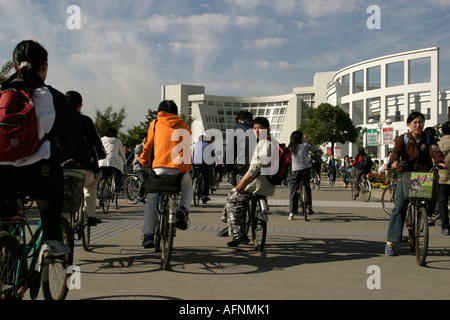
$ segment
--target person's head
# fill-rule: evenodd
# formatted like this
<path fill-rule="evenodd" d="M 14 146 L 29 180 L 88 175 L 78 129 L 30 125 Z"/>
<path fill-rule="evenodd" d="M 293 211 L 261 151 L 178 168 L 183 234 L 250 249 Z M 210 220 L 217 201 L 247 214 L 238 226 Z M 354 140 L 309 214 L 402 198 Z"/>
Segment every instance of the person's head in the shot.
<path fill-rule="evenodd" d="M 6 89 L 11 87 L 32 90 L 43 85 L 44 81 L 46 80 L 48 68 L 48 54 L 45 48 L 38 43 L 32 40 L 26 40 L 19 43 L 14 49 L 12 61 L 16 72 L 10 77 L 2 83 L 2 89 Z"/>
<path fill-rule="evenodd" d="M 65 95 L 68 101 L 70 106 L 75 109 L 76 109 L 80 112 L 81 111 L 82 103 L 82 98 L 81 94 L 75 91 L 67 91 Z"/>
<path fill-rule="evenodd" d="M 126 154 L 129 150 L 129 145 L 125 143 L 124 145 L 123 143 L 123 149 Z"/>
<path fill-rule="evenodd" d="M 147 139 L 147 133 L 144 133 L 140 135 L 140 138 L 143 143 L 146 143 Z"/>
<path fill-rule="evenodd" d="M 408 116 L 407 121 L 407 125 L 410 129 L 414 137 L 419 137 L 422 133 L 424 128 L 425 118 L 423 114 L 417 111 L 414 111 Z"/>
<path fill-rule="evenodd" d="M 365 150 L 364 147 L 360 147 L 358 151 L 358 154 L 363 155 L 365 154 Z"/>
<path fill-rule="evenodd" d="M 117 138 L 117 129 L 116 129 L 112 127 L 111 127 L 107 129 L 106 136 L 109 137 Z"/>
<path fill-rule="evenodd" d="M 163 111 L 169 113 L 169 114 L 178 115 L 178 108 L 175 102 L 174 101 L 164 100 L 159 104 L 158 111 L 158 112 Z"/>
<path fill-rule="evenodd" d="M 248 119 L 253 119 L 253 116 L 251 112 L 244 110 L 240 110 L 242 111 L 239 111 L 236 117 L 236 120 L 239 124 L 239 122 L 243 122 Z"/>
<path fill-rule="evenodd" d="M 435 128 L 431 127 L 428 127 L 424 129 L 424 132 L 427 133 L 430 137 L 435 138 L 437 133 Z"/>
<path fill-rule="evenodd" d="M 441 129 L 441 130 L 444 135 L 449 135 L 450 133 L 450 121 L 445 122 L 442 126 Z"/>
<path fill-rule="evenodd" d="M 258 117 L 253 120 L 253 129 L 256 137 L 259 139 L 261 134 L 261 137 L 268 137 L 268 136 L 270 132 L 270 125 L 269 120 L 263 117 Z M 263 130 L 266 130 L 264 134 L 263 131 Z"/>

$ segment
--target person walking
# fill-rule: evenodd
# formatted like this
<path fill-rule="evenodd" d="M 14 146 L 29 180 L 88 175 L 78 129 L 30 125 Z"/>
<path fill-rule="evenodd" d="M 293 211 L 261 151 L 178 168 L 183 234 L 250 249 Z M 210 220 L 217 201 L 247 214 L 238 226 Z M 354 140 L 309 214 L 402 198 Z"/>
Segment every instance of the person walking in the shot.
<path fill-rule="evenodd" d="M 437 200 L 438 206 L 438 210 L 442 225 L 441 223 L 442 234 L 446 235 L 450 235 L 450 229 L 448 211 L 448 203 L 450 192 L 450 129 L 450 121 L 446 121 L 442 126 L 441 130 L 443 135 L 440 140 L 437 144 L 444 155 L 444 160 L 446 167 L 445 169 L 439 171 L 439 187 Z"/>

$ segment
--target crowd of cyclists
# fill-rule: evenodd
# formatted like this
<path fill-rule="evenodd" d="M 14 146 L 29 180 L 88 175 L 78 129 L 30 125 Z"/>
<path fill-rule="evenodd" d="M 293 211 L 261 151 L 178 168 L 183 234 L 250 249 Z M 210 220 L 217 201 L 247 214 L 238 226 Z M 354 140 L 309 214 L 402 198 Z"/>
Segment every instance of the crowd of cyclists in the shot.
<path fill-rule="evenodd" d="M 2 84 L 2 90 L 13 88 L 24 91 L 33 100 L 39 125 L 38 132 L 42 142 L 34 154 L 22 159 L 0 161 L 1 192 L 12 189 L 30 194 L 37 201 L 43 224 L 45 245 L 44 252 L 54 256 L 65 254 L 68 250 L 58 239 L 58 221 L 62 211 L 63 168 L 78 169 L 86 174 L 84 208 L 89 214 L 89 224 L 94 226 L 102 222 L 95 213 L 98 179 L 105 179 L 110 175 L 115 174 L 116 191 L 123 191 L 124 174 L 132 170 L 140 179 L 142 200 L 145 204 L 142 247 L 153 248 L 157 208 L 157 193 L 149 192 L 148 177 L 152 172 L 158 175 L 181 176 L 180 205 L 176 213 L 178 229 L 186 230 L 189 224 L 189 216 L 193 193 L 192 179 L 200 172 L 204 178 L 203 202 L 207 204 L 216 186 L 215 179 L 227 178 L 231 185 L 221 220 L 228 224 L 218 235 L 233 238 L 227 245 L 233 247 L 249 242 L 244 230 L 245 214 L 242 208 L 251 193 L 271 197 L 275 191 L 275 185 L 270 183 L 265 172 L 272 164 L 264 160 L 272 157 L 275 149 L 271 147 L 275 140 L 270 138 L 270 122 L 265 118 L 254 118 L 249 111 L 241 111 L 236 118 L 235 134 L 226 143 L 226 153 L 234 155 L 224 163 L 215 160 L 214 137 L 202 135 L 194 145 L 191 140 L 192 130 L 178 115 L 178 106 L 172 101 L 162 101 L 158 108 L 158 117 L 150 123 L 148 133 L 142 137 L 142 142 L 131 151 L 117 138 L 117 130 L 110 128 L 105 136 L 100 138 L 90 118 L 81 114 L 82 96 L 74 90 L 64 94 L 45 84 L 49 66 L 46 50 L 37 42 L 29 40 L 20 42 L 14 50 L 13 59 L 16 72 Z M 288 146 L 284 146 L 283 152 L 289 152 L 291 169 L 286 181 L 290 189 L 290 206 L 289 219 L 293 219 L 298 213 L 298 188 L 301 183 L 306 186 L 309 214 L 314 214 L 310 179 L 320 179 L 325 165 L 329 183 L 334 185 L 338 172 L 342 177 L 344 186 L 348 186 L 351 181 L 350 171 L 353 167 L 357 169 L 356 181 L 372 170 L 386 170 L 388 164 L 394 170 L 402 160 L 408 165 L 398 168 L 398 181 L 402 181 L 402 173 L 406 171 L 430 170 L 433 162 L 440 164 L 446 170 L 447 150 L 424 132 L 425 117 L 420 112 L 413 112 L 408 116 L 407 125 L 411 131 L 397 138 L 393 151 L 379 168 L 378 163 L 367 165 L 365 149 L 361 147 L 354 159 L 346 155 L 342 161 L 337 161 L 332 155 L 324 162 L 307 135 L 298 130 L 292 132 Z M 395 207 L 390 219 L 385 254 L 394 255 L 404 222 L 406 206 L 402 188 L 397 188 Z M 440 192 L 439 208 L 448 235 L 448 216 L 442 203 L 448 201 L 448 190 L 443 187 Z M 1 218 L 11 214 L 10 209 L 2 209 Z M 0 199 L 0 208 L 9 208 L 4 199 Z M 355 197 L 359 192 L 357 182 Z M 404 136 L 410 139 L 404 144 Z"/>

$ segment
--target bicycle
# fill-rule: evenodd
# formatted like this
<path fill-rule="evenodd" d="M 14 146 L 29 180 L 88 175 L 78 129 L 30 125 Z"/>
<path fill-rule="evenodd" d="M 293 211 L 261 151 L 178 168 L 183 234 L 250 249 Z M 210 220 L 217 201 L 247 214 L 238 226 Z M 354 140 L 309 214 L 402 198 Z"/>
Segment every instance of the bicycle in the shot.
<path fill-rule="evenodd" d="M 359 184 L 359 191 L 362 196 L 364 201 L 367 202 L 370 200 L 371 194 L 371 184 L 368 177 L 368 174 L 364 173 L 366 174 L 361 175 L 360 181 Z M 356 175 L 351 181 L 351 195 L 353 200 L 357 199 L 355 193 L 356 189 Z M 354 171 L 352 171 L 352 176 L 354 173 Z"/>
<path fill-rule="evenodd" d="M 129 204 L 135 204 L 143 200 L 144 197 L 139 195 L 139 191 L 141 187 L 141 182 L 137 175 L 135 174 L 130 174 L 125 178 L 123 186 L 124 192 L 124 193 L 126 200 Z"/>
<path fill-rule="evenodd" d="M 108 172 L 104 171 L 107 177 L 102 179 L 100 185 L 100 193 L 99 197 L 100 201 L 100 205 L 102 208 L 104 213 L 107 214 L 109 213 L 110 203 L 113 202 L 115 203 L 115 209 L 117 210 L 119 209 L 118 202 L 118 193 L 115 189 L 115 176 L 113 172 Z"/>
<path fill-rule="evenodd" d="M 395 207 L 395 196 L 397 184 L 397 179 L 391 178 L 389 182 L 389 186 L 383 190 L 382 196 L 381 199 L 382 207 L 385 213 L 390 216 L 394 207 Z M 397 169 L 393 169 L 393 171 L 395 170 Z"/>
<path fill-rule="evenodd" d="M 17 215 L 13 217 L 4 219 L 0 223 L 1 228 L 8 231 L 0 231 L 0 300 L 13 300 L 22 299 L 29 288 L 31 300 L 37 299 L 41 286 L 43 291 L 43 296 L 45 300 L 64 300 L 68 292 L 67 282 L 69 275 L 67 272 L 68 268 L 73 264 L 73 250 L 74 246 L 72 230 L 68 222 L 65 218 L 61 217 L 61 240 L 70 248 L 70 252 L 60 257 L 45 257 L 41 252 L 43 243 L 42 236 L 42 221 L 39 222 L 36 230 L 32 232 L 29 222 L 24 213 L 24 195 L 16 192 L 11 192 L 5 195 L 7 200 L 11 203 L 17 203 Z M 27 232 L 30 236 L 27 240 Z"/>
<path fill-rule="evenodd" d="M 77 234 L 77 240 L 81 240 L 84 251 L 89 251 L 90 239 L 91 232 L 89 223 L 88 222 L 88 213 L 83 209 L 84 201 L 84 185 L 85 177 L 84 173 L 74 170 L 64 169 L 64 187 L 63 214 L 69 223 L 73 230 L 74 238 Z"/>
<path fill-rule="evenodd" d="M 155 234 L 155 252 L 161 252 L 161 268 L 165 270 L 169 269 L 173 248 L 173 243 L 176 232 L 176 214 L 179 204 L 179 197 L 178 193 L 167 192 L 163 192 L 158 194 L 157 202 L 158 212 Z"/>
<path fill-rule="evenodd" d="M 245 226 L 245 230 L 246 234 L 251 230 L 251 235 L 253 244 L 255 251 L 262 252 L 264 249 L 266 240 L 267 232 L 267 224 L 268 218 L 267 213 L 269 209 L 268 208 L 266 196 L 263 196 L 255 194 L 248 194 L 250 198 L 248 203 Z"/>
<path fill-rule="evenodd" d="M 206 201 L 203 201 L 204 190 L 204 177 L 199 168 L 196 172 L 197 173 L 193 180 L 193 195 L 194 207 L 198 207 L 200 203 L 202 200 L 204 204 L 205 202 Z"/>
<path fill-rule="evenodd" d="M 300 207 L 305 221 L 308 221 L 308 217 L 307 210 L 308 201 L 306 191 L 306 187 L 303 180 L 301 180 L 300 183 L 299 187 L 297 191 L 299 194 L 299 209 Z"/>
<path fill-rule="evenodd" d="M 320 177 L 317 173 L 316 171 L 314 174 L 314 176 L 311 180 L 311 189 L 314 190 L 316 188 L 318 192 L 320 188 Z"/>

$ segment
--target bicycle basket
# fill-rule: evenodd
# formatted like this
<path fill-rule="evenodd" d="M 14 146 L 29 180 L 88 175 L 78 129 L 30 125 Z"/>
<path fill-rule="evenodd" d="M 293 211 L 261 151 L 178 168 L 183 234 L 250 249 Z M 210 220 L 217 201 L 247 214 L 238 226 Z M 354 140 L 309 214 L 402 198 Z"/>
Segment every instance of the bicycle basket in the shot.
<path fill-rule="evenodd" d="M 76 212 L 79 208 L 83 199 L 84 185 L 85 178 L 85 174 L 81 172 L 73 170 L 64 170 L 64 186 L 63 209 L 62 213 L 69 213 Z"/>
<path fill-rule="evenodd" d="M 431 172 L 404 172 L 403 175 L 403 186 L 405 198 L 409 200 L 418 200 L 433 201 L 436 199 L 438 183 L 439 175 Z"/>

